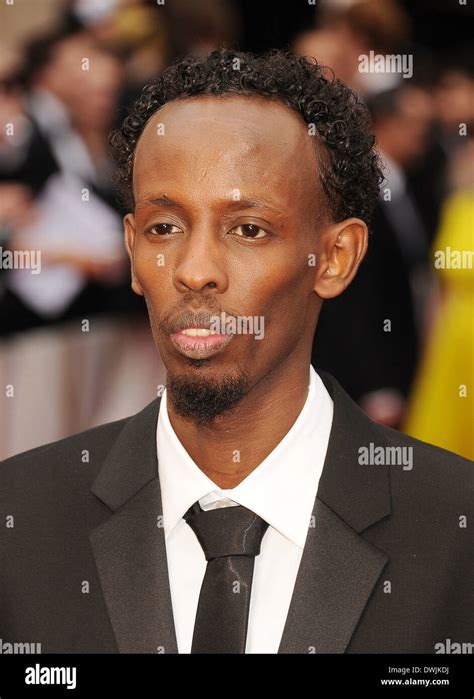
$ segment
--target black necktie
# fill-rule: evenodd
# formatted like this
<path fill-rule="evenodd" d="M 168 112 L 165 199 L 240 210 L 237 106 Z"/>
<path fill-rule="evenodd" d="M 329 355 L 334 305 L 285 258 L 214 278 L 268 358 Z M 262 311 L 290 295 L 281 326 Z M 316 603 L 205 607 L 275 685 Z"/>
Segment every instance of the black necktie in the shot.
<path fill-rule="evenodd" d="M 198 502 L 183 516 L 196 535 L 203 549 L 207 562 L 207 566 L 200 593 L 192 643 L 192 653 L 245 653 L 250 597 L 255 558 L 260 552 L 261 541 L 269 524 L 253 512 L 242 506 L 233 506 L 203 511 Z"/>

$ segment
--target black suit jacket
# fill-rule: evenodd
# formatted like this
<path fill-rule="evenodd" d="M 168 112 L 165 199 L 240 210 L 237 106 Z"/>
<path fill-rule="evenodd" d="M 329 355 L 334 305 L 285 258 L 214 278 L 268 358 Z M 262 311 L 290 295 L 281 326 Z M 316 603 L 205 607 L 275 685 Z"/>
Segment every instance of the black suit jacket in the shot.
<path fill-rule="evenodd" d="M 297 580 L 280 647 L 280 653 L 436 652 L 435 643 L 474 641 L 473 561 L 473 468 L 471 462 L 369 421 L 331 376 L 322 375 L 334 401 L 334 418 L 327 454 Z M 159 403 L 158 398 L 136 415 L 12 457 L 0 465 L 1 526 L 0 531 L 0 638 L 5 642 L 41 642 L 43 652 L 177 653 L 169 586 L 157 464 L 155 434 Z M 408 447 L 413 450 L 413 467 L 359 464 L 360 447 Z"/>

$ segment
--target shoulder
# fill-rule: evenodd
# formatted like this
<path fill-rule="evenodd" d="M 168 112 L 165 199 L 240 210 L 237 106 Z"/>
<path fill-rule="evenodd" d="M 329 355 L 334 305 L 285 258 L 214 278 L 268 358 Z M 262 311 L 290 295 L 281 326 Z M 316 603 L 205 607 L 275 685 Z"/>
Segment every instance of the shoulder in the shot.
<path fill-rule="evenodd" d="M 386 441 L 388 446 L 399 447 L 405 449 L 405 453 L 413 455 L 413 466 L 417 465 L 421 468 L 426 469 L 434 469 L 441 468 L 444 472 L 448 469 L 470 477 L 474 476 L 474 462 L 459 455 L 436 446 L 419 440 L 399 431 L 377 424 L 377 428 L 383 436 Z"/>
<path fill-rule="evenodd" d="M 62 439 L 31 449 L 8 458 L 0 463 L 0 482 L 8 481 L 13 475 L 17 480 L 22 474 L 33 476 L 35 471 L 40 468 L 44 475 L 44 469 L 54 469 L 58 467 L 68 469 L 90 460 L 92 454 L 95 460 L 105 455 L 129 419 L 128 417 L 123 419 L 101 425 Z"/>
<path fill-rule="evenodd" d="M 334 439 L 338 452 L 346 450 L 347 458 L 355 458 L 359 465 L 364 464 L 376 469 L 382 466 L 389 466 L 393 474 L 409 474 L 413 486 L 420 482 L 427 491 L 432 487 L 441 486 L 447 488 L 457 487 L 468 491 L 474 487 L 474 463 L 454 453 L 416 439 L 404 433 L 372 421 L 348 395 L 336 380 L 324 371 L 319 373 L 334 403 L 334 412 L 333 425 Z"/>
<path fill-rule="evenodd" d="M 421 512 L 426 508 L 434 509 L 440 513 L 447 510 L 453 512 L 459 510 L 460 516 L 472 506 L 474 495 L 474 463 L 454 453 L 418 440 L 398 431 L 377 424 L 377 430 L 380 435 L 379 443 L 385 447 L 383 457 L 390 468 L 393 494 L 402 496 Z"/>

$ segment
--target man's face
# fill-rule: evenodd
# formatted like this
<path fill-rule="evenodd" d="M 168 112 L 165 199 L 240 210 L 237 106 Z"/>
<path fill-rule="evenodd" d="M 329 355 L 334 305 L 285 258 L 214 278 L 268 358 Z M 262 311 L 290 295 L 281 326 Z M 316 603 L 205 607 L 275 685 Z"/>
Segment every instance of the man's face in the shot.
<path fill-rule="evenodd" d="M 316 268 L 312 263 L 318 247 L 317 220 L 325 216 L 319 187 L 315 143 L 302 119 L 286 105 L 256 97 L 226 96 L 222 98 L 207 96 L 168 103 L 151 118 L 139 140 L 135 154 L 134 171 L 135 213 L 125 218 L 127 246 L 132 259 L 133 289 L 145 296 L 155 342 L 168 372 L 168 386 L 199 388 L 198 402 L 216 400 L 215 415 L 232 406 L 215 399 L 214 391 L 226 392 L 234 404 L 265 378 L 287 372 L 308 362 L 320 300 L 314 292 Z M 206 337 L 196 326 L 208 331 L 216 315 L 222 322 L 220 334 Z M 235 330 L 239 318 L 253 318 L 253 334 Z"/>

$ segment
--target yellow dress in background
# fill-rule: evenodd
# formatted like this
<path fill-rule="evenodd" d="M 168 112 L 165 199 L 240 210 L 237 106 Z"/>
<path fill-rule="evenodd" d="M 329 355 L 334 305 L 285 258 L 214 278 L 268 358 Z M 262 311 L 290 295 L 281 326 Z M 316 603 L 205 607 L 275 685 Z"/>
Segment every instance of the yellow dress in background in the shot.
<path fill-rule="evenodd" d="M 434 263 L 441 277 L 444 297 L 432 336 L 425 352 L 411 398 L 404 431 L 421 440 L 447 449 L 470 459 L 474 459 L 474 243 L 474 192 L 465 191 L 455 193 L 448 199 L 444 208 L 440 230 L 434 246 Z"/>

